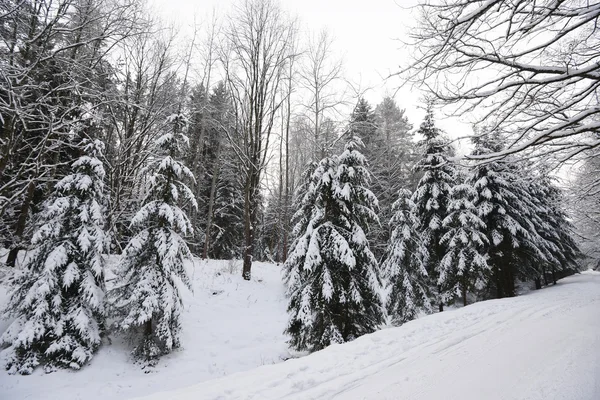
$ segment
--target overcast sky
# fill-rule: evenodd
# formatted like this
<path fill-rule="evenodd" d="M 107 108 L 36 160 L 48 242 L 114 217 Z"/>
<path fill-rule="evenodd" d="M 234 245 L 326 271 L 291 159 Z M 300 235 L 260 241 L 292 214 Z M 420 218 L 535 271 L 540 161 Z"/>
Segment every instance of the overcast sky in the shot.
<path fill-rule="evenodd" d="M 407 33 L 415 24 L 416 12 L 409 8 L 419 2 L 412 0 L 279 0 L 284 10 L 299 18 L 303 35 L 312 32 L 317 33 L 324 27 L 335 37 L 335 50 L 343 57 L 345 75 L 356 87 L 365 92 L 365 97 L 374 107 L 385 94 L 394 94 L 397 103 L 401 108 L 405 108 L 410 121 L 417 128 L 425 113 L 419 108 L 422 94 L 417 90 L 406 87 L 397 92 L 400 82 L 399 78 L 383 79 L 391 73 L 398 71 L 400 65 L 406 63 L 410 51 L 402 45 L 402 40 L 408 41 Z M 191 26 L 195 15 L 198 20 L 203 20 L 215 10 L 222 16 L 230 9 L 233 0 L 151 0 L 151 4 L 168 20 L 175 21 L 178 27 Z M 440 121 L 440 126 L 453 136 L 464 135 L 464 129 L 469 128 L 455 120 Z"/>

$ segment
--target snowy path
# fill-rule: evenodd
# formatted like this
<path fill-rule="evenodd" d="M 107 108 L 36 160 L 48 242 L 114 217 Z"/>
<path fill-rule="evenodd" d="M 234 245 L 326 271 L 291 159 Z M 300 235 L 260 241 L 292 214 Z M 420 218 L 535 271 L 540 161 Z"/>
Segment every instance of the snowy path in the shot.
<path fill-rule="evenodd" d="M 458 310 L 429 316 L 406 324 L 399 328 L 384 330 L 344 345 L 336 345 L 307 357 L 235 374 L 189 387 L 147 396 L 143 400 L 256 399 L 391 399 L 532 400 L 600 400 L 600 273 L 590 272 L 564 279 L 557 285 L 521 297 L 483 302 Z"/>

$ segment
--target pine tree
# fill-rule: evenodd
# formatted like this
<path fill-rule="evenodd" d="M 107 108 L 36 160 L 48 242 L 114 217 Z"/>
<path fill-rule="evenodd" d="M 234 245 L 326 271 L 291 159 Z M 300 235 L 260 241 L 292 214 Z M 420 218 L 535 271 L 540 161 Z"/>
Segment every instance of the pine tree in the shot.
<path fill-rule="evenodd" d="M 101 343 L 105 320 L 104 289 L 104 261 L 102 256 L 106 251 L 108 242 L 104 230 L 104 184 L 105 170 L 100 160 L 103 144 L 97 140 L 81 139 L 79 148 L 84 154 L 71 164 L 72 172 L 58 182 L 40 217 L 40 224 L 31 241 L 32 250 L 25 260 L 26 272 L 16 279 L 16 288 L 7 307 L 8 315 L 16 318 L 0 339 L 1 346 L 8 346 L 2 353 L 9 373 L 30 374 L 36 366 L 43 364 L 48 373 L 58 367 L 79 369 L 89 361 Z"/>
<path fill-rule="evenodd" d="M 314 197 L 306 229 L 296 241 L 292 252 L 286 262 L 288 293 L 290 297 L 288 309 L 290 318 L 286 333 L 291 336 L 290 343 L 293 349 L 315 351 L 334 343 L 342 343 L 374 331 L 383 320 L 382 306 L 379 291 L 380 286 L 377 261 L 371 252 L 365 234 L 369 224 L 378 222 L 374 210 L 378 202 L 368 188 L 368 172 L 365 158 L 358 150 L 360 139 L 352 139 L 341 156 L 321 160 L 313 175 L 313 183 L 304 198 L 308 200 Z"/>
<path fill-rule="evenodd" d="M 183 263 L 193 257 L 183 237 L 193 233 L 192 225 L 182 208 L 187 205 L 196 206 L 195 197 L 183 180 L 194 180 L 193 174 L 183 163 L 177 160 L 188 140 L 182 131 L 186 121 L 182 114 L 176 114 L 168 118 L 167 123 L 171 129 L 157 140 L 157 158 L 146 168 L 150 174 L 148 191 L 143 205 L 130 223 L 135 233 L 123 253 L 118 274 L 118 285 L 110 292 L 112 305 L 118 318 L 116 328 L 129 334 L 138 342 L 133 352 L 135 357 L 151 365 L 156 363 L 158 357 L 180 346 L 180 338 L 182 302 L 177 281 L 183 282 L 191 291 L 190 281 Z"/>
<path fill-rule="evenodd" d="M 411 199 L 414 204 L 415 213 L 418 223 L 416 229 L 423 242 L 419 256 L 426 265 L 426 269 L 433 285 L 437 286 L 436 302 L 441 312 L 444 308 L 443 287 L 447 285 L 448 275 L 443 274 L 441 261 L 447 250 L 441 240 L 447 230 L 442 223 L 447 216 L 451 190 L 455 183 L 457 172 L 448 155 L 449 147 L 445 142 L 440 129 L 435 126 L 432 105 L 427 108 L 426 116 L 418 131 L 424 139 L 421 143 L 423 154 L 416 166 L 416 170 L 423 173 Z"/>
<path fill-rule="evenodd" d="M 441 261 L 440 276 L 437 281 L 446 283 L 442 287 L 447 301 L 456 296 L 462 296 L 463 305 L 467 306 L 467 293 L 471 291 L 478 291 L 484 289 L 488 282 L 489 276 L 489 267 L 486 260 L 487 256 L 485 252 L 488 242 L 485 232 L 486 226 L 478 216 L 474 204 L 477 194 L 473 188 L 467 184 L 460 184 L 453 187 L 451 193 L 451 199 L 448 205 L 448 215 L 442 223 L 447 230 L 441 240 L 447 250 Z"/>
<path fill-rule="evenodd" d="M 402 188 L 398 193 L 398 198 L 393 205 L 394 214 L 389 222 L 393 229 L 382 266 L 382 270 L 388 286 L 386 308 L 393 324 L 400 325 L 415 318 L 420 311 L 430 312 L 431 308 L 429 289 L 429 279 L 424 260 L 418 255 L 425 253 L 425 249 L 421 249 L 422 243 L 415 229 L 419 224 L 413 213 L 414 205 L 411 200 L 411 192 Z"/>

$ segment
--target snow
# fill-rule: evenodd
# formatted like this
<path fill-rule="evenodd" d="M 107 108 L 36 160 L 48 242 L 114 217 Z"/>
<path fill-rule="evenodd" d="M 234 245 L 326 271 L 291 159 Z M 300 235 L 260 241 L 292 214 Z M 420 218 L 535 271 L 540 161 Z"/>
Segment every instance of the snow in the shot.
<path fill-rule="evenodd" d="M 382 399 L 542 400 L 594 400 L 600 397 L 600 274 L 590 272 L 561 280 L 558 285 L 518 297 L 482 302 L 460 309 L 420 318 L 397 328 L 386 329 L 342 345 L 333 345 L 324 350 L 303 358 L 290 360 L 278 365 L 265 366 L 185 388 L 157 393 L 136 400 L 267 399 Z"/>
<path fill-rule="evenodd" d="M 30 376 L 9 375 L 0 367 L 0 399 L 89 400 L 119 400 L 187 386 L 265 364 L 278 363 L 290 357 L 283 333 L 287 323 L 286 302 L 280 271 L 281 267 L 273 264 L 253 262 L 252 281 L 244 281 L 241 276 L 241 261 L 209 261 L 195 260 L 193 268 L 188 268 L 194 291 L 182 290 L 184 309 L 182 316 L 182 348 L 167 356 L 163 357 L 155 368 L 142 370 L 140 365 L 133 363 L 129 354 L 133 348 L 115 335 L 111 335 L 112 344 L 105 343 L 89 364 L 76 372 L 60 370 L 47 375 L 40 367 Z M 8 296 L 1 276 L 9 274 L 8 269 L 0 269 L 0 308 L 7 304 Z M 6 329 L 11 321 L 0 320 L 0 333 Z M 111 265 L 115 264 L 117 257 L 111 257 Z M 112 273 L 107 273 L 107 279 L 113 279 Z"/>
<path fill-rule="evenodd" d="M 215 399 L 377 399 L 548 400 L 600 400 L 600 271 L 589 271 L 561 280 L 558 284 L 514 298 L 488 301 L 414 320 L 398 328 L 388 328 L 342 345 L 334 345 L 308 356 L 283 362 L 290 357 L 283 334 L 287 321 L 286 304 L 279 265 L 254 262 L 252 282 L 245 282 L 240 275 L 241 262 L 196 260 L 192 276 L 193 294 L 184 290 L 183 349 L 161 359 L 157 367 L 145 371 L 129 360 L 127 345 L 113 336 L 111 345 L 105 344 L 89 365 L 76 372 L 60 370 L 46 375 L 40 368 L 30 376 L 10 376 L 0 369 L 0 399 L 86 399 L 190 400 Z M 8 297 L 0 281 L 0 304 L 6 304 Z M 0 332 L 7 328 L 9 321 L 0 321 Z M 0 270 L 0 278 L 8 273 Z"/>

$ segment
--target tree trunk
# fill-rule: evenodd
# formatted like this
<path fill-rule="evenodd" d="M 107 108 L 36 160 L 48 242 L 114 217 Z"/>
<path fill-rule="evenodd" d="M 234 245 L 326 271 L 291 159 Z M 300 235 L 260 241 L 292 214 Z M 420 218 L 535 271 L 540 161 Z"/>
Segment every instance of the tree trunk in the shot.
<path fill-rule="evenodd" d="M 28 185 L 23 202 L 19 211 L 19 216 L 15 228 L 15 241 L 9 252 L 7 259 L 7 265 L 14 268 L 17 260 L 18 252 L 23 249 L 21 241 L 27 224 L 27 218 L 29 214 L 29 208 L 34 195 L 35 187 L 33 180 L 31 180 Z"/>
<path fill-rule="evenodd" d="M 146 321 L 144 330 L 144 334 L 148 336 L 152 335 L 152 318 L 151 318 Z"/>
<path fill-rule="evenodd" d="M 540 290 L 541 288 L 541 279 L 539 277 L 534 280 L 535 284 L 535 288 L 536 290 Z"/>
<path fill-rule="evenodd" d="M 463 306 L 467 306 L 468 304 L 467 298 L 467 294 L 466 285 L 463 284 L 462 291 Z"/>
<path fill-rule="evenodd" d="M 555 271 L 555 267 L 552 267 L 552 274 L 553 284 L 555 285 L 557 284 L 557 280 Z"/>
<path fill-rule="evenodd" d="M 501 276 L 501 272 L 499 268 L 498 267 L 494 267 L 494 275 L 496 287 L 497 294 L 497 298 L 503 298 L 502 283 Z"/>
<path fill-rule="evenodd" d="M 284 212 L 284 225 L 283 250 L 282 261 L 286 263 L 288 251 L 288 236 L 290 228 L 288 218 L 290 190 L 289 177 L 289 138 L 291 115 L 291 104 L 292 82 L 292 76 L 293 66 L 290 62 L 290 69 L 288 79 L 287 115 L 286 116 L 285 141 L 285 189 Z"/>
<path fill-rule="evenodd" d="M 215 196 L 216 192 L 216 188 L 220 171 L 220 140 L 217 143 L 216 153 L 214 169 L 212 172 L 211 188 L 210 191 L 208 208 L 207 223 L 205 233 L 205 240 L 202 258 L 207 260 L 208 254 L 210 242 L 210 236 L 212 224 L 213 217 Z"/>
<path fill-rule="evenodd" d="M 245 186 L 244 201 L 244 229 L 245 243 L 243 255 L 243 263 L 242 274 L 244 280 L 251 280 L 251 271 L 254 248 L 254 225 L 256 214 L 256 198 L 255 175 L 255 171 L 251 170 L 248 174 L 247 181 Z"/>

